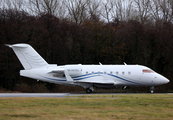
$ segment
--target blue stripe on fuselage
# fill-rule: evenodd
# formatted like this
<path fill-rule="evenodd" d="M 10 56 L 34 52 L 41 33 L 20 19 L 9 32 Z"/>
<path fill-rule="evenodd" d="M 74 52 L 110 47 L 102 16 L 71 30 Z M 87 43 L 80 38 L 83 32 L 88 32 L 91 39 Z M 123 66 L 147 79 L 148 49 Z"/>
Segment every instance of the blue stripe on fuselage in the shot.
<path fill-rule="evenodd" d="M 97 75 L 89 76 L 92 75 L 92 73 L 88 74 L 87 74 L 79 76 L 71 77 L 76 79 L 72 79 L 76 81 L 78 80 L 81 80 L 93 77 L 99 76 L 101 75 Z M 122 80 L 130 83 L 138 84 L 140 83 L 133 82 L 131 81 L 118 76 L 110 74 L 106 74 L 108 75 Z M 102 72 L 99 74 L 104 74 Z M 98 74 L 99 73 L 95 73 L 93 74 Z M 86 76 L 88 77 L 83 77 Z M 80 78 L 81 77 L 83 78 Z"/>
<path fill-rule="evenodd" d="M 101 72 L 100 75 L 97 73 L 92 74 L 92 73 L 78 76 L 72 77 L 73 80 L 76 81 L 90 78 L 99 76 L 103 76 L 101 74 L 104 74 Z M 138 84 L 140 83 L 133 82 L 129 80 L 125 79 L 115 75 L 110 74 L 106 74 L 108 75 L 122 80 L 130 83 Z M 56 79 L 55 77 L 55 79 L 43 76 L 41 76 L 41 77 L 52 80 L 59 81 L 66 81 L 68 80 Z M 96 74 L 97 74 L 97 75 L 96 76 Z M 90 76 L 91 75 L 93 76 Z"/>
<path fill-rule="evenodd" d="M 72 77 L 73 79 L 76 78 L 87 76 L 91 75 L 98 74 L 98 72 L 94 72 L 96 73 L 91 73 L 78 76 Z M 100 74 L 103 74 L 103 72 L 100 72 Z"/>
<path fill-rule="evenodd" d="M 127 82 L 138 84 L 140 83 L 133 82 L 129 80 L 127 80 L 123 78 L 116 76 L 117 75 L 108 74 L 108 75 L 118 78 Z"/>
<path fill-rule="evenodd" d="M 100 76 L 98 75 L 92 75 L 94 76 L 82 77 L 84 78 L 72 79 L 76 81 L 78 80 L 81 80 L 93 77 Z"/>

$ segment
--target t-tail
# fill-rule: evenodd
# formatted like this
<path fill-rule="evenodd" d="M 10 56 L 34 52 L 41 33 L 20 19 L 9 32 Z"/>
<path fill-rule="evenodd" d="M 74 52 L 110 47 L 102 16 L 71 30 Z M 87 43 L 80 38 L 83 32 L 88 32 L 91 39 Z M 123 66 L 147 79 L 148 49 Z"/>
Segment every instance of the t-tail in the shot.
<path fill-rule="evenodd" d="M 7 44 L 5 45 L 8 46 L 13 49 L 13 50 L 20 61 L 25 70 L 29 70 L 30 69 L 44 67 L 50 65 L 33 49 L 30 45 L 26 44 L 15 44 L 11 45 Z"/>

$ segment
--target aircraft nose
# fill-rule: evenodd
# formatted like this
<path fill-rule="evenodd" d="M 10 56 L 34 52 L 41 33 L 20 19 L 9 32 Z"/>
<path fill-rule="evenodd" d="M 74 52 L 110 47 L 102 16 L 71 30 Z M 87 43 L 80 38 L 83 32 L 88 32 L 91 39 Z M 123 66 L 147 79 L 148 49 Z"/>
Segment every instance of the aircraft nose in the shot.
<path fill-rule="evenodd" d="M 155 84 L 162 85 L 162 84 L 166 84 L 170 82 L 167 78 L 161 75 L 156 76 L 158 77 L 154 77 L 158 80 L 155 81 Z"/>
<path fill-rule="evenodd" d="M 164 77 L 160 80 L 163 80 L 161 81 L 165 83 L 163 84 L 166 84 L 170 82 L 167 78 Z"/>
<path fill-rule="evenodd" d="M 166 84 L 170 82 L 166 77 L 165 80 L 164 80 Z"/>

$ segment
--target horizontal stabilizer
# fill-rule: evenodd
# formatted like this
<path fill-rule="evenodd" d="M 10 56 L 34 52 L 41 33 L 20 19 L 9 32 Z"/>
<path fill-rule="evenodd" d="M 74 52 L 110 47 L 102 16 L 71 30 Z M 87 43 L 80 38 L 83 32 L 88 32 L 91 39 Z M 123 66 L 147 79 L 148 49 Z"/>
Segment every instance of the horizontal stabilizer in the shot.
<path fill-rule="evenodd" d="M 29 46 L 26 44 L 14 44 L 12 45 L 8 44 L 4 44 L 7 46 L 12 48 L 12 47 L 25 48 Z"/>

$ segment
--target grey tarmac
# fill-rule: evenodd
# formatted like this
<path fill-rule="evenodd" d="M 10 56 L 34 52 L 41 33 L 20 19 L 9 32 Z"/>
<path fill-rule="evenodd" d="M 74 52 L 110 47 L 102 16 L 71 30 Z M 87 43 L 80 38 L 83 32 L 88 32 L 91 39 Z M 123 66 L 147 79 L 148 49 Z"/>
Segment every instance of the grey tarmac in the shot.
<path fill-rule="evenodd" d="M 152 94 L 150 93 L 96 93 L 86 94 L 88 93 L 84 94 L 72 93 L 0 93 L 0 97 L 60 97 L 75 96 L 83 96 L 87 95 L 85 96 L 90 95 L 124 95 L 139 94 Z M 153 93 L 156 94 L 173 94 L 173 93 Z"/>

